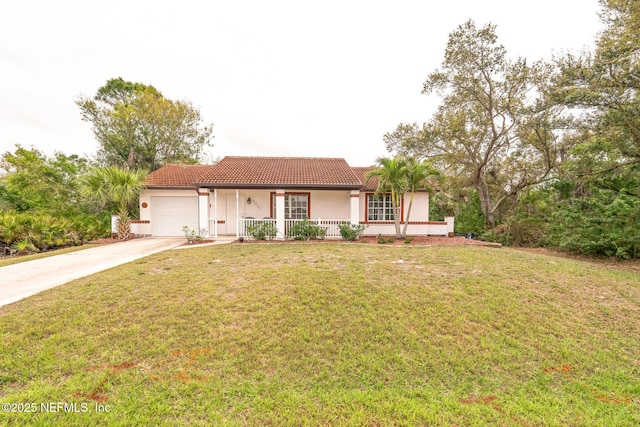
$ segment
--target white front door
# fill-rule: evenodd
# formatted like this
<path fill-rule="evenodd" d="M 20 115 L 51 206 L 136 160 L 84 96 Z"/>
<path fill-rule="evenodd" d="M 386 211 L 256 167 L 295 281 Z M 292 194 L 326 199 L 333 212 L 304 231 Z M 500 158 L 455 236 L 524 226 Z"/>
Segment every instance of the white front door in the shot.
<path fill-rule="evenodd" d="M 238 214 L 241 218 L 245 218 L 245 199 L 243 194 L 239 194 L 238 203 L 236 204 L 236 194 L 228 194 L 226 197 L 226 234 L 231 235 L 236 235 L 237 225 Z"/>

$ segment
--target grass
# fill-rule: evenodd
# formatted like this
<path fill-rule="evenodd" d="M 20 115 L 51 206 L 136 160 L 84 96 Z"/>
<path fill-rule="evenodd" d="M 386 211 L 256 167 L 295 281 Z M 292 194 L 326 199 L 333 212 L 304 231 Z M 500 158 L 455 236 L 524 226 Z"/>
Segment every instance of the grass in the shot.
<path fill-rule="evenodd" d="M 368 244 L 226 245 L 160 253 L 40 294 L 0 310 L 0 403 L 37 403 L 37 413 L 0 412 L 0 424 L 37 425 L 256 425 L 631 426 L 640 424 L 640 275 L 635 271 L 516 250 L 475 247 L 391 247 Z M 41 402 L 85 403 L 87 412 L 42 412 Z"/>
<path fill-rule="evenodd" d="M 76 246 L 72 246 L 48 251 L 44 252 L 25 255 L 4 256 L 0 256 L 0 267 L 16 264 L 36 259 L 44 258 L 48 257 L 77 251 L 86 249 L 89 247 L 94 247 L 99 244 L 87 244 Z"/>

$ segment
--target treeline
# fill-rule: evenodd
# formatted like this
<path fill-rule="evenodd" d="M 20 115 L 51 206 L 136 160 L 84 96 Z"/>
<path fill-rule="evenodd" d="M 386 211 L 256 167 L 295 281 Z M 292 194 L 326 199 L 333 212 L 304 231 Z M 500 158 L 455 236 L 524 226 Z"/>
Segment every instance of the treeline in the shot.
<path fill-rule="evenodd" d="M 167 99 L 153 86 L 125 81 L 121 78 L 107 80 L 93 97 L 80 96 L 76 100 L 82 119 L 91 123 L 93 132 L 99 147 L 96 156 L 92 159 L 60 153 L 48 157 L 38 150 L 17 146 L 15 152 L 7 152 L 2 155 L 0 167 L 0 248 L 4 254 L 26 253 L 79 244 L 111 234 L 111 214 L 117 214 L 119 218 L 117 233 L 121 239 L 130 238 L 130 219 L 137 214 L 137 198 L 142 188 L 146 173 L 154 170 L 166 163 L 197 163 L 204 155 L 204 148 L 211 146 L 212 126 L 203 123 L 198 109 L 188 102 Z"/>
<path fill-rule="evenodd" d="M 0 165 L 2 172 L 0 179 L 0 245 L 4 254 L 33 252 L 80 244 L 110 234 L 110 213 L 83 191 L 83 178 L 90 172 L 90 164 L 88 160 L 77 156 L 58 153 L 49 157 L 37 150 L 19 147 L 13 152 L 8 152 L 3 155 Z"/>
<path fill-rule="evenodd" d="M 456 232 L 477 234 L 482 238 L 514 245 L 535 245 L 562 249 L 583 254 L 635 258 L 640 257 L 640 35 L 636 30 L 640 25 L 640 2 L 603 0 L 601 16 L 606 28 L 597 37 L 595 51 L 558 56 L 551 61 L 530 63 L 524 58 L 511 59 L 499 43 L 493 24 L 479 28 L 470 20 L 450 34 L 441 67 L 427 76 L 422 93 L 438 95 L 442 101 L 436 112 L 425 124 L 402 124 L 384 137 L 388 150 L 395 155 L 410 155 L 430 161 L 447 177 L 441 191 L 432 198 L 432 216 L 456 215 Z"/>

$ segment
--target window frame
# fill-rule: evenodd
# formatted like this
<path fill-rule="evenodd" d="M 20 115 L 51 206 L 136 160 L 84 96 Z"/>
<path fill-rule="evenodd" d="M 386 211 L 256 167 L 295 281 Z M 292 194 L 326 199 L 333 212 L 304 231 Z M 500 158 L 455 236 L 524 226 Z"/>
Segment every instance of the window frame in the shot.
<path fill-rule="evenodd" d="M 393 210 L 391 210 L 391 215 L 390 219 L 386 219 L 386 212 L 385 215 L 385 219 L 380 220 L 378 219 L 370 219 L 370 210 L 369 208 L 370 204 L 370 200 L 375 198 L 382 197 L 388 198 L 390 206 L 389 209 L 392 209 L 391 196 L 391 192 L 376 196 L 375 193 L 366 193 L 365 204 L 365 216 L 364 216 L 366 223 L 376 223 L 380 224 L 387 223 L 394 223 Z M 404 222 L 404 195 L 401 200 L 400 207 L 400 222 Z"/>
<path fill-rule="evenodd" d="M 303 219 L 301 218 L 287 218 L 287 205 L 289 205 L 289 215 L 291 210 L 290 201 L 288 197 L 292 195 L 295 196 L 303 195 L 307 197 L 307 215 L 305 219 L 311 219 L 311 201 L 310 192 L 284 192 L 285 202 L 285 219 Z M 270 192 L 270 216 L 275 219 L 275 202 L 276 192 Z"/>

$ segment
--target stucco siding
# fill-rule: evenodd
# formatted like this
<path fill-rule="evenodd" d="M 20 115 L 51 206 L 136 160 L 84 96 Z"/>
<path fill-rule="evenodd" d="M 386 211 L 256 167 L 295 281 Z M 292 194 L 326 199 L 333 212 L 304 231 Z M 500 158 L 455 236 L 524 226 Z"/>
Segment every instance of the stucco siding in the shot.
<path fill-rule="evenodd" d="M 310 191 L 311 218 L 315 219 L 319 218 L 326 219 L 341 219 L 348 220 L 350 217 L 350 191 Z"/>

